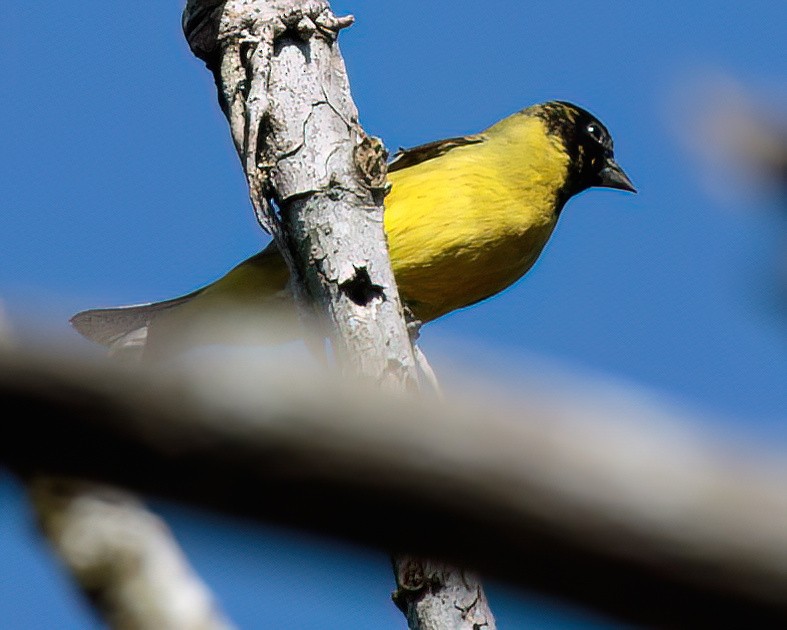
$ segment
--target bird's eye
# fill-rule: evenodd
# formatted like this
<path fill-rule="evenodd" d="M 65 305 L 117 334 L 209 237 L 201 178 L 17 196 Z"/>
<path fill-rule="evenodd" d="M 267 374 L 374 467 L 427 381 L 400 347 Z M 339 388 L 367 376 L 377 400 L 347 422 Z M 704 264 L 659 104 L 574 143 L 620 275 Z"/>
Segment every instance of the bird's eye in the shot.
<path fill-rule="evenodd" d="M 603 141 L 603 134 L 601 129 L 596 123 L 591 123 L 587 125 L 585 130 L 593 139 L 600 143 L 604 142 Z"/>

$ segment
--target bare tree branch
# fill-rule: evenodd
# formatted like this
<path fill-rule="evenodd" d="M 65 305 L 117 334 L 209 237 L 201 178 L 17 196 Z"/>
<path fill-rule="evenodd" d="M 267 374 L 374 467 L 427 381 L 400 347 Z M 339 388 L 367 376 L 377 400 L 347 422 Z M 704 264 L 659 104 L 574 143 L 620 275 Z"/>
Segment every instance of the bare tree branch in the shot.
<path fill-rule="evenodd" d="M 307 376 L 312 389 L 293 391 L 289 373 L 265 380 L 246 364 L 176 375 L 136 373 L 109 365 L 45 360 L 0 353 L 0 393 L 7 409 L 0 437 L 0 461 L 22 474 L 53 473 L 104 480 L 199 505 L 346 537 L 394 551 L 427 554 L 560 596 L 628 620 L 655 625 L 781 627 L 787 622 L 787 473 L 782 462 L 711 441 L 662 417 L 654 426 L 636 421 L 647 409 L 619 418 L 585 403 L 580 411 L 554 401 L 548 405 L 519 403 L 513 416 L 510 409 L 478 403 L 447 407 L 365 392 L 356 383 L 348 389 Z"/>
<path fill-rule="evenodd" d="M 406 555 L 396 555 L 393 560 L 398 589 L 393 594 L 394 601 L 406 617 L 410 627 L 426 630 L 441 630 L 467 627 L 479 630 L 487 630 L 496 626 L 495 622 L 491 615 L 489 605 L 482 587 L 476 576 L 469 572 L 449 567 L 444 562 L 428 561 Z"/>
<path fill-rule="evenodd" d="M 210 592 L 194 573 L 166 525 L 129 494 L 112 487 L 54 477 L 35 476 L 27 485 L 44 532 L 82 588 L 111 627 L 116 630 L 228 630 L 232 627 L 218 610 Z"/>
<path fill-rule="evenodd" d="M 345 369 L 396 387 L 408 387 L 416 381 L 415 361 L 387 252 L 382 222 L 386 153 L 380 140 L 366 135 L 360 125 L 336 39 L 339 30 L 352 24 L 352 17 L 336 18 L 325 0 L 229 0 L 224 3 L 189 0 L 184 13 L 184 31 L 194 53 L 205 61 L 215 76 L 222 105 L 246 173 L 251 199 L 261 225 L 272 233 L 289 266 L 296 291 L 304 291 L 332 323 L 334 348 Z"/>
<path fill-rule="evenodd" d="M 343 369 L 397 391 L 417 386 L 416 360 L 403 315 L 402 306 L 388 256 L 383 225 L 383 199 L 386 188 L 386 152 L 380 140 L 363 132 L 336 39 L 339 31 L 352 23 L 353 17 L 335 17 L 326 0 L 229 0 L 220 4 L 212 0 L 188 0 L 183 17 L 184 30 L 193 52 L 213 70 L 221 103 L 246 174 L 252 203 L 261 226 L 271 232 L 289 267 L 301 318 L 308 322 L 312 319 L 311 305 L 330 322 L 331 345 Z M 399 582 L 399 598 L 413 630 L 441 626 L 428 615 L 442 607 L 451 615 L 467 601 L 474 600 L 488 630 L 493 630 L 492 616 L 478 586 L 466 587 L 462 571 L 442 566 L 443 590 L 434 579 L 431 588 L 416 593 Z M 471 620 L 450 627 L 475 629 Z M 424 599 L 434 599 L 433 605 L 423 606 Z M 423 573 L 435 564 L 425 563 Z"/>

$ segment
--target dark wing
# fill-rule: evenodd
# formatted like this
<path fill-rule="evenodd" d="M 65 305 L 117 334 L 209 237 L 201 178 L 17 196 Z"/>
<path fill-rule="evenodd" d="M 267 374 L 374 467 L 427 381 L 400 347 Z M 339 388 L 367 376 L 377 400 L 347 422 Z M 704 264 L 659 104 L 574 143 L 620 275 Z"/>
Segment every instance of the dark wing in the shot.
<path fill-rule="evenodd" d="M 442 156 L 452 149 L 457 147 L 480 143 L 486 140 L 485 136 L 481 134 L 472 135 L 452 138 L 436 141 L 408 149 L 400 148 L 394 156 L 392 160 L 388 165 L 388 172 L 392 172 L 413 166 L 432 159 Z"/>

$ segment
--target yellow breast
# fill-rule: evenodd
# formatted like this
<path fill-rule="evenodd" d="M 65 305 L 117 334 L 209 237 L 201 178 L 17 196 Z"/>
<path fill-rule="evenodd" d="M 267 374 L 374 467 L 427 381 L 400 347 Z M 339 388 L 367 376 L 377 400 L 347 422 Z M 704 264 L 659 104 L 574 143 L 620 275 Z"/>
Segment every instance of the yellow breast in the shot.
<path fill-rule="evenodd" d="M 457 147 L 441 156 L 389 174 L 392 190 L 386 199 L 385 225 L 394 273 L 402 296 L 420 320 L 427 321 L 495 294 L 518 279 L 532 266 L 549 238 L 556 221 L 558 192 L 566 177 L 568 158 L 559 142 L 546 133 L 541 120 L 532 117 L 514 116 L 488 129 L 483 143 Z"/>

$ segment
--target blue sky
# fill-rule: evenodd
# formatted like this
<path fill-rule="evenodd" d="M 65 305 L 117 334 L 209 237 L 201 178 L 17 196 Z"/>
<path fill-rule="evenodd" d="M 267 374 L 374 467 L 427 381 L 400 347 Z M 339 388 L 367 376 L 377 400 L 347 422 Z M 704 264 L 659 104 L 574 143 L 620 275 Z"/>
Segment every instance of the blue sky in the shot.
<path fill-rule="evenodd" d="M 689 113 L 698 100 L 682 99 L 687 86 L 701 86 L 709 75 L 727 75 L 783 109 L 787 108 L 787 58 L 784 54 L 785 2 L 686 2 L 596 3 L 489 1 L 491 2 L 333 2 L 336 12 L 354 12 L 357 22 L 339 39 L 363 125 L 393 148 L 476 131 L 531 103 L 556 98 L 573 101 L 593 111 L 613 133 L 618 158 L 641 192 L 637 195 L 593 189 L 570 201 L 542 258 L 524 280 L 492 300 L 427 326 L 421 341 L 440 371 L 459 363 L 490 367 L 502 362 L 526 374 L 545 366 L 630 383 L 697 411 L 717 429 L 787 447 L 787 318 L 774 307 L 776 268 L 784 254 L 783 228 L 766 196 L 740 195 L 735 204 L 721 203 L 700 186 L 697 163 L 676 137 L 674 119 Z M 65 322 L 74 311 L 89 307 L 157 300 L 188 292 L 215 278 L 263 244 L 209 74 L 189 52 L 179 29 L 182 2 L 133 3 L 29 1 L 0 7 L 0 57 L 4 83 L 0 127 L 4 150 L 0 159 L 0 299 L 18 336 L 32 344 L 55 338 L 79 343 Z M 404 623 L 388 598 L 393 583 L 385 555 L 156 503 L 229 613 L 244 628 L 275 626 L 305 628 L 401 628 Z M 36 536 L 18 486 L 0 472 L 0 626 L 27 629 L 92 627 L 91 617 Z M 501 627 L 590 627 L 594 620 L 493 585 L 492 598 Z"/>

